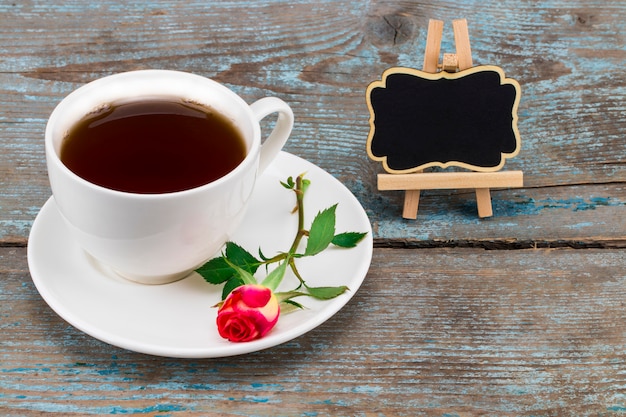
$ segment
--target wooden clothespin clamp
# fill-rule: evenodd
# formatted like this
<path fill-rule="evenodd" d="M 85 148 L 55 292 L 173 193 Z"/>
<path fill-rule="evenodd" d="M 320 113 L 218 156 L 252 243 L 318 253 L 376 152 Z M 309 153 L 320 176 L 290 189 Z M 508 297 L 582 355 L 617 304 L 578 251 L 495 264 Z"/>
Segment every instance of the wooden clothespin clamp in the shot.
<path fill-rule="evenodd" d="M 444 21 L 431 19 L 429 22 L 423 68 L 423 72 L 435 73 L 440 69 L 447 72 L 456 72 L 473 67 L 468 27 L 466 19 L 459 19 L 453 20 L 453 29 L 456 49 L 456 53 L 444 53 L 442 64 L 439 64 L 440 48 L 443 35 Z"/>

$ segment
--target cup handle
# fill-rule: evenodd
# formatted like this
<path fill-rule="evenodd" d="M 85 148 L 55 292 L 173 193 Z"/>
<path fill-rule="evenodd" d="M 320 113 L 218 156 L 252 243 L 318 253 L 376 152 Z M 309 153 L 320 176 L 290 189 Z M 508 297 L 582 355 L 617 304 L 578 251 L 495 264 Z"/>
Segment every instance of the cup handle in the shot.
<path fill-rule="evenodd" d="M 291 132 L 294 122 L 293 110 L 281 99 L 274 97 L 265 97 L 257 101 L 250 105 L 251 108 L 258 121 L 273 113 L 278 113 L 278 117 L 274 128 L 268 137 L 261 146 L 259 166 L 259 175 L 262 174 L 267 167 L 275 158 L 286 142 Z"/>

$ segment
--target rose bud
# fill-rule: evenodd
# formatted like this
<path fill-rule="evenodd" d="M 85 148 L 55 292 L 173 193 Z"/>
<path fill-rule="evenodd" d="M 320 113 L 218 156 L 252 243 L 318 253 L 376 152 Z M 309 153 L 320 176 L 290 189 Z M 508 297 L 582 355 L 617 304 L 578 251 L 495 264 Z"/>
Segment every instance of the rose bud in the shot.
<path fill-rule="evenodd" d="M 260 285 L 248 284 L 234 289 L 226 298 L 218 311 L 217 320 L 217 325 L 220 336 L 232 342 L 246 342 L 262 337 L 272 329 L 278 320 L 280 310 L 277 298 L 269 288 Z"/>

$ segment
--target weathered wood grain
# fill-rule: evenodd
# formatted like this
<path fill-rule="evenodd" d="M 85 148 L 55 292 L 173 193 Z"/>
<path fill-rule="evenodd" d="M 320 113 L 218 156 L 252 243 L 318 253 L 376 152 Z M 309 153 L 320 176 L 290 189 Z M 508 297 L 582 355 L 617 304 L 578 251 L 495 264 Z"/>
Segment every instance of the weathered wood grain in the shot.
<path fill-rule="evenodd" d="M 606 416 L 626 413 L 626 285 L 626 189 L 626 3 L 620 0 L 472 1 L 293 0 L 179 2 L 168 0 L 142 2 L 105 1 L 0 1 L 0 414 L 4 416 L 76 415 L 225 416 Z M 284 345 L 250 355 L 212 360 L 179 360 L 146 356 L 112 347 L 79 332 L 59 318 L 39 297 L 28 274 L 25 248 L 32 221 L 49 195 L 43 149 L 43 133 L 48 115 L 63 97 L 84 83 L 111 73 L 143 68 L 165 68 L 192 72 L 222 81 L 248 101 L 275 94 L 291 104 L 297 123 L 286 150 L 309 160 L 334 174 L 359 198 L 372 222 L 377 243 L 372 268 L 362 288 L 342 311 L 319 328 Z M 494 218 L 478 219 L 473 190 L 423 191 L 417 221 L 401 219 L 403 192 L 376 190 L 376 176 L 383 168 L 368 159 L 364 148 L 369 128 L 364 89 L 390 66 L 421 67 L 429 18 L 445 20 L 442 52 L 453 52 L 452 19 L 467 18 L 474 64 L 496 64 L 522 85 L 519 127 L 523 149 L 504 169 L 524 171 L 525 188 L 492 191 Z"/>
<path fill-rule="evenodd" d="M 83 83 L 107 74 L 142 68 L 165 68 L 194 72 L 224 82 L 250 102 L 265 95 L 278 95 L 293 106 L 297 121 L 293 135 L 286 149 L 321 166 L 347 184 L 360 200 L 377 226 L 377 239 L 395 239 L 409 236 L 434 241 L 466 238 L 468 234 L 478 239 L 542 239 L 547 235 L 576 239 L 592 239 L 584 225 L 599 217 L 581 210 L 564 212 L 563 206 L 582 204 L 600 207 L 608 217 L 618 218 L 626 203 L 623 191 L 626 175 L 626 73 L 621 70 L 626 62 L 626 4 L 621 1 L 496 1 L 470 2 L 327 1 L 191 2 L 155 1 L 129 4 L 115 0 L 51 2 L 38 1 L 0 3 L 0 147 L 0 186 L 4 192 L 0 206 L 0 238 L 6 242 L 24 242 L 36 212 L 49 194 L 43 156 L 42 141 L 46 118 L 61 98 Z M 498 191 L 494 199 L 494 219 L 478 221 L 469 206 L 458 213 L 467 200 L 462 191 L 434 199 L 430 210 L 427 196 L 422 203 L 417 221 L 402 221 L 397 195 L 376 191 L 376 176 L 383 168 L 366 158 L 365 145 L 368 129 L 365 87 L 391 65 L 421 67 L 429 17 L 446 21 L 442 52 L 454 51 L 451 19 L 467 17 L 474 63 L 499 65 L 522 85 L 519 128 L 522 139 L 521 155 L 508 162 L 504 169 L 524 170 L 526 189 Z M 626 226 L 623 221 L 608 226 L 598 225 L 595 236 L 623 239 Z M 526 206 L 527 212 L 507 209 Z"/>
<path fill-rule="evenodd" d="M 108 346 L 73 329 L 46 306 L 30 281 L 23 248 L 0 248 L 0 413 L 4 416 L 34 416 L 54 412 L 64 415 L 113 414 L 176 416 L 234 415 L 277 416 L 415 416 L 419 415 L 494 416 L 553 416 L 618 415 L 626 411 L 626 258 L 623 250 L 544 250 L 490 251 L 466 249 L 377 249 L 365 283 L 346 307 L 321 327 L 284 345 L 249 355 L 211 360 L 179 360 L 147 356 Z"/>

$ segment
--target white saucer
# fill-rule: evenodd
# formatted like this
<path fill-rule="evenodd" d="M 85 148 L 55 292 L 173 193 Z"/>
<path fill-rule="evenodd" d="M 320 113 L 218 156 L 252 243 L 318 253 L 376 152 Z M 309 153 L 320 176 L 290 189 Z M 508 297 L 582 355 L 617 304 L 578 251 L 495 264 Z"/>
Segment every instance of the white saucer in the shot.
<path fill-rule="evenodd" d="M 212 307 L 220 300 L 221 287 L 207 283 L 196 272 L 178 282 L 157 286 L 143 285 L 124 280 L 100 265 L 79 248 L 69 235 L 52 197 L 45 203 L 33 224 L 28 243 L 28 261 L 32 278 L 40 294 L 54 311 L 76 328 L 104 342 L 133 351 L 160 356 L 198 358 L 230 356 L 257 351 L 283 343 L 310 331 L 330 318 L 346 304 L 362 284 L 371 263 L 373 242 L 371 226 L 365 212 L 357 200 L 344 185 L 320 168 L 296 156 L 282 152 L 258 181 L 246 219 L 232 239 L 256 256 L 260 246 L 266 257 L 288 249 L 297 227 L 297 218 L 288 214 L 295 205 L 294 193 L 283 188 L 278 182 L 305 172 L 312 183 L 305 199 L 307 228 L 317 212 L 338 202 L 336 233 L 352 231 L 369 233 L 354 249 L 331 248 L 314 257 L 299 259 L 299 271 L 311 286 L 329 286 L 348 285 L 350 291 L 330 301 L 318 301 L 308 297 L 296 299 L 308 309 L 281 316 L 275 328 L 262 339 L 246 343 L 231 343 L 218 336 L 215 322 L 217 309 Z M 286 276 L 279 290 L 295 288 L 295 277 Z"/>

